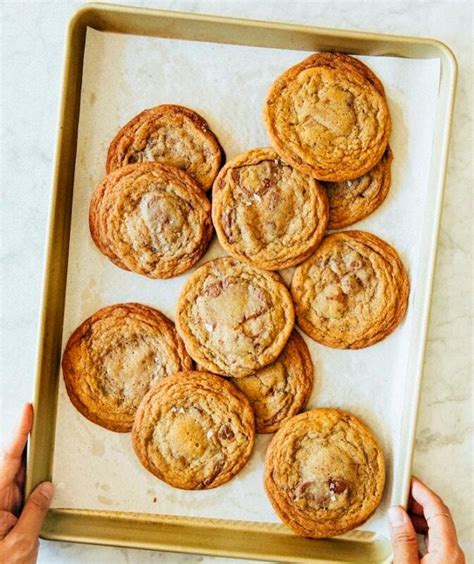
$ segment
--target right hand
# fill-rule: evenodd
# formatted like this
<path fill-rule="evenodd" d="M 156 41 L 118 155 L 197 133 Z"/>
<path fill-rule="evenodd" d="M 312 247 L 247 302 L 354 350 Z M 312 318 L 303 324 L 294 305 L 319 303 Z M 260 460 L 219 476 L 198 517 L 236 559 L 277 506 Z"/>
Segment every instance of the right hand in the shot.
<path fill-rule="evenodd" d="M 410 497 L 408 505 L 408 513 L 400 506 L 391 507 L 389 511 L 390 531 L 394 554 L 394 564 L 465 564 L 464 554 L 459 545 L 453 520 L 449 509 L 444 503 L 441 498 L 418 479 L 414 477 L 412 479 Z M 424 535 L 427 554 L 422 557 L 419 552 L 416 533 Z"/>

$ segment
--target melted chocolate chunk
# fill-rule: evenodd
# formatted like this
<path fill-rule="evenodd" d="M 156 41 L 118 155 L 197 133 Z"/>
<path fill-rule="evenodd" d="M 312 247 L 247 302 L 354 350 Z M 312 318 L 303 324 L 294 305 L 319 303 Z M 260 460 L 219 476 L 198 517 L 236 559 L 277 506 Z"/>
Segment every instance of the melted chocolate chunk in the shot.
<path fill-rule="evenodd" d="M 272 182 L 269 178 L 265 178 L 264 180 L 263 178 L 263 185 L 266 190 L 272 186 Z"/>
<path fill-rule="evenodd" d="M 231 428 L 227 425 L 223 425 L 220 429 L 218 433 L 218 437 L 222 440 L 233 440 L 235 435 Z"/>
<path fill-rule="evenodd" d="M 225 233 L 229 239 L 232 235 L 232 228 L 233 220 L 231 214 L 231 212 L 226 212 L 222 214 L 222 226 Z"/>
<path fill-rule="evenodd" d="M 343 479 L 339 479 L 331 478 L 328 482 L 329 487 L 330 491 L 336 494 L 340 494 L 345 492 L 348 488 L 349 487 L 347 483 Z"/>
<path fill-rule="evenodd" d="M 293 499 L 295 499 L 303 497 L 307 497 L 309 487 L 315 482 L 311 481 L 306 481 L 308 482 L 303 482 L 298 484 L 293 493 Z"/>
<path fill-rule="evenodd" d="M 220 295 L 222 291 L 222 282 L 218 281 L 208 285 L 205 290 L 204 295 L 212 297 L 216 297 Z"/>
<path fill-rule="evenodd" d="M 202 482 L 200 489 L 204 488 L 210 485 L 215 479 L 224 467 L 224 461 L 218 461 L 214 466 L 212 472 L 212 474 Z"/>

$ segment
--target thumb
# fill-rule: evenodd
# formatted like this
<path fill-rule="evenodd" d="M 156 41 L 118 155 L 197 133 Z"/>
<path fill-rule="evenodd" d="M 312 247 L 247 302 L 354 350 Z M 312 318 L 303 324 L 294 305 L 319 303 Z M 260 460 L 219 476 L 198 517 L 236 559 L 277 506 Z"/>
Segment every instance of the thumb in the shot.
<path fill-rule="evenodd" d="M 44 482 L 36 487 L 34 491 L 30 494 L 16 525 L 14 529 L 17 532 L 26 534 L 29 537 L 38 537 L 44 520 L 48 511 L 51 501 L 53 493 L 53 485 L 49 482 Z"/>
<path fill-rule="evenodd" d="M 412 523 L 406 511 L 401 506 L 394 506 L 388 509 L 390 528 L 390 533 L 393 547 L 394 557 L 394 564 L 419 564 L 418 551 L 418 545 L 415 531 Z"/>

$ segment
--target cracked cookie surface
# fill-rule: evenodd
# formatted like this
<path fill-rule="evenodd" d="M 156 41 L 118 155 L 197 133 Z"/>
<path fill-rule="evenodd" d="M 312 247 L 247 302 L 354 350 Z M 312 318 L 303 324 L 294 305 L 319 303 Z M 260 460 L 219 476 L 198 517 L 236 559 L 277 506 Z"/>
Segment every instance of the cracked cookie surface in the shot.
<path fill-rule="evenodd" d="M 272 433 L 279 429 L 282 423 L 302 410 L 310 398 L 313 386 L 314 370 L 309 350 L 304 340 L 294 329 L 281 354 L 275 362 L 246 377 L 230 379 L 232 383 L 238 387 L 248 398 L 255 412 L 256 424 L 257 433 Z"/>
<path fill-rule="evenodd" d="M 183 106 L 165 104 L 145 110 L 135 117 L 122 127 L 113 140 L 108 151 L 106 166 L 107 174 L 127 164 L 152 161 L 175 166 L 185 171 L 205 190 L 209 189 L 220 168 L 223 156 L 220 145 L 208 124 L 199 114 Z"/>
<path fill-rule="evenodd" d="M 69 339 L 63 355 L 62 365 L 65 385 L 71 401 L 81 414 L 91 421 L 112 431 L 127 432 L 131 430 L 137 408 L 145 393 L 161 379 L 181 370 L 192 368 L 193 364 L 171 320 L 155 309 L 137 303 L 124 303 L 103 308 L 87 319 L 76 329 Z"/>
<path fill-rule="evenodd" d="M 291 285 L 291 291 L 294 301 L 298 326 L 307 334 L 319 343 L 335 348 L 364 348 L 382 340 L 396 328 L 405 316 L 409 293 L 409 283 L 406 271 L 395 249 L 381 239 L 370 233 L 358 231 L 347 231 L 327 235 L 312 257 L 296 268 Z"/>
<path fill-rule="evenodd" d="M 266 453 L 264 477 L 265 490 L 276 512 L 284 523 L 299 535 L 315 538 L 324 538 L 342 534 L 362 524 L 374 513 L 382 498 L 385 478 L 385 467 L 383 453 L 369 429 L 354 415 L 337 409 L 319 408 L 300 414 L 286 421 L 274 437 Z"/>
<path fill-rule="evenodd" d="M 391 164 L 393 157 L 392 152 L 388 146 L 383 157 L 375 166 L 375 167 L 359 178 L 336 183 L 322 183 L 326 190 L 329 203 L 329 218 L 328 229 L 339 229 L 353 224 L 368 216 L 382 204 L 388 193 L 391 181 Z"/>
<path fill-rule="evenodd" d="M 242 469 L 249 459 L 255 441 L 255 423 L 252 408 L 243 393 L 222 378 L 205 372 L 183 371 L 163 380 L 145 396 L 138 410 L 132 432 L 132 443 L 137 456 L 146 469 L 162 480 L 174 487 L 184 489 L 210 489 L 224 484 Z"/>
<path fill-rule="evenodd" d="M 167 278 L 179 275 L 192 267 L 204 255 L 212 236 L 211 206 L 204 193 L 190 176 L 175 167 L 154 163 L 143 163 L 125 166 L 107 175 L 97 188 L 90 203 L 89 224 L 92 237 L 98 249 L 119 267 L 153 278 Z"/>
<path fill-rule="evenodd" d="M 296 168 L 321 180 L 336 182 L 358 178 L 373 168 L 383 155 L 388 143 L 391 126 L 390 114 L 385 98 L 383 86 L 371 70 L 360 61 L 347 55 L 334 53 L 316 53 L 283 73 L 271 86 L 264 109 L 265 122 L 273 146 L 283 159 Z"/>
<path fill-rule="evenodd" d="M 262 269 L 271 270 L 283 269 L 300 263 L 312 253 L 323 237 L 328 219 L 328 207 L 326 194 L 322 186 L 310 175 L 302 173 L 283 162 L 272 148 L 262 148 L 248 151 L 226 164 L 217 177 L 212 191 L 212 218 L 221 245 L 234 257 Z"/>
<path fill-rule="evenodd" d="M 200 365 L 211 372 L 237 377 L 245 376 L 276 360 L 288 340 L 294 325 L 294 309 L 290 294 L 279 275 L 257 269 L 230 257 L 225 257 L 210 261 L 196 270 L 187 281 L 178 300 L 176 319 L 177 330 L 182 338 L 191 357 Z"/>

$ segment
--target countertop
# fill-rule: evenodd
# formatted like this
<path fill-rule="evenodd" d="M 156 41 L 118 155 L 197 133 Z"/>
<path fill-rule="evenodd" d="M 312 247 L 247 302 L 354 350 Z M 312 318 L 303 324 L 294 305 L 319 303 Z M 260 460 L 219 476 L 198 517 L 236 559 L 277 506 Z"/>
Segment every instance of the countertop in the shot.
<path fill-rule="evenodd" d="M 454 515 L 460 540 L 468 558 L 473 556 L 473 467 L 472 332 L 472 77 L 473 73 L 472 30 L 472 4 L 468 2 L 408 2 L 276 1 L 195 1 L 175 0 L 131 1 L 122 3 L 150 7 L 299 23 L 338 28 L 432 37 L 442 40 L 450 46 L 458 60 L 459 78 L 447 182 L 444 201 L 423 385 L 417 433 L 413 472 L 424 479 L 442 496 Z M 68 20 L 81 3 L 64 1 L 13 2 L 6 0 L 0 8 L 2 23 L 2 138 L 3 158 L 1 259 L 2 263 L 2 392 L 1 420 L 2 440 L 9 435 L 23 403 L 31 398 L 52 170 L 63 59 L 64 33 Z M 40 563 L 133 563 L 137 562 L 222 563 L 241 562 L 237 560 L 42 541 L 39 556 Z"/>

